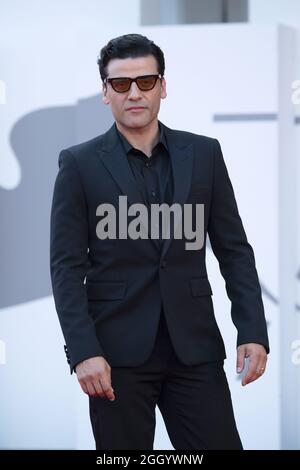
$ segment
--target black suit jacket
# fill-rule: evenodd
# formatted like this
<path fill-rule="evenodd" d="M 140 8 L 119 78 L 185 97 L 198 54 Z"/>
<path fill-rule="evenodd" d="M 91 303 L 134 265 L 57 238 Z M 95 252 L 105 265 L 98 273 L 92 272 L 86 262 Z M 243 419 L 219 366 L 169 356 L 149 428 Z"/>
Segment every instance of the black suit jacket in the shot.
<path fill-rule="evenodd" d="M 114 239 L 100 240 L 96 234 L 96 226 L 99 221 L 96 210 L 100 203 L 111 203 L 117 208 L 119 195 L 128 195 L 128 205 L 144 202 L 117 134 L 114 124 L 106 133 L 89 141 L 62 151 L 59 156 L 59 170 L 54 189 L 51 217 L 51 275 L 55 304 L 67 346 L 65 347 L 71 371 L 77 363 L 90 357 L 103 355 L 111 366 L 134 366 L 142 364 L 149 356 L 153 347 L 162 306 L 164 310 L 171 338 L 176 351 L 183 364 L 192 365 L 225 358 L 225 347 L 215 319 L 212 300 L 212 291 L 207 275 L 205 260 L 205 245 L 200 251 L 185 250 L 185 239 L 177 239 L 172 236 L 161 243 L 152 239 Z M 170 155 L 174 184 L 173 203 L 204 203 L 205 235 L 209 235 L 213 251 L 218 260 L 232 307 L 232 319 L 238 331 L 237 345 L 252 342 L 263 344 L 269 350 L 265 317 L 253 251 L 247 240 L 239 214 L 233 190 L 218 141 L 211 138 L 169 128 L 160 123 L 164 128 Z"/>

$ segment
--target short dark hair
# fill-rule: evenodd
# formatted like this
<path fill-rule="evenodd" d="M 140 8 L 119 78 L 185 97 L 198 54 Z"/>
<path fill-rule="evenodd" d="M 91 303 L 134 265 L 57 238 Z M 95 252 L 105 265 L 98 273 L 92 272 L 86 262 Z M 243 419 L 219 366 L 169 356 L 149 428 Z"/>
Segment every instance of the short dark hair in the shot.
<path fill-rule="evenodd" d="M 150 40 L 145 36 L 138 34 L 127 34 L 111 39 L 101 50 L 97 62 L 102 82 L 107 76 L 107 66 L 110 60 L 117 58 L 119 59 L 143 57 L 149 55 L 153 55 L 157 61 L 158 69 L 158 73 L 163 76 L 165 71 L 165 63 L 163 51 L 151 40 Z"/>

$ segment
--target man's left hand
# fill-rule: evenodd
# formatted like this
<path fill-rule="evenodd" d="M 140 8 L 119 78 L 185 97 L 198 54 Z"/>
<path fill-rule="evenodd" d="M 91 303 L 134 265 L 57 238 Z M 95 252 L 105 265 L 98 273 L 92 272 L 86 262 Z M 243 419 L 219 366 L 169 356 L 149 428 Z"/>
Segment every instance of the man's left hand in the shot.
<path fill-rule="evenodd" d="M 237 373 L 241 373 L 243 371 L 245 363 L 245 358 L 249 358 L 249 363 L 248 370 L 242 381 L 243 386 L 248 384 L 260 378 L 265 371 L 266 367 L 267 359 L 267 354 L 265 349 L 262 345 L 254 343 L 249 343 L 238 346 L 237 351 Z"/>

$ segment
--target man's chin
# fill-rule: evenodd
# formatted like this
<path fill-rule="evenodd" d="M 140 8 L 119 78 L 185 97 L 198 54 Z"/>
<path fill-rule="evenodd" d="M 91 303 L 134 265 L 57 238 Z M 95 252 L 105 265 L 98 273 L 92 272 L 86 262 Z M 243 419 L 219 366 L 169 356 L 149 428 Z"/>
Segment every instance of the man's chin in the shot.
<path fill-rule="evenodd" d="M 148 119 L 142 119 L 137 117 L 126 121 L 122 123 L 125 127 L 133 129 L 137 129 L 147 127 L 152 121 Z"/>

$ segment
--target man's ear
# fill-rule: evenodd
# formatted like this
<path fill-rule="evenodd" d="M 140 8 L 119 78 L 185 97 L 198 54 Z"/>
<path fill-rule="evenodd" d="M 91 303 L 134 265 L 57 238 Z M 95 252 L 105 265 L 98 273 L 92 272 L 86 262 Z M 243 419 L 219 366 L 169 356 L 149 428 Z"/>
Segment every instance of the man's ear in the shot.
<path fill-rule="evenodd" d="M 110 101 L 107 95 L 107 86 L 104 84 L 102 84 L 102 98 L 103 102 L 107 105 L 111 102 Z"/>
<path fill-rule="evenodd" d="M 161 81 L 161 99 L 163 99 L 167 97 L 166 82 L 165 78 L 162 78 Z"/>

